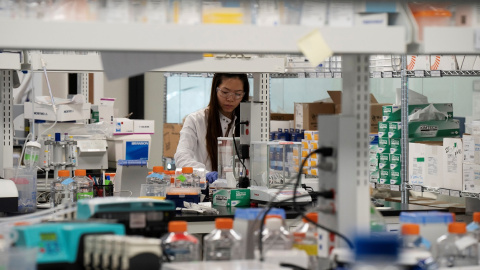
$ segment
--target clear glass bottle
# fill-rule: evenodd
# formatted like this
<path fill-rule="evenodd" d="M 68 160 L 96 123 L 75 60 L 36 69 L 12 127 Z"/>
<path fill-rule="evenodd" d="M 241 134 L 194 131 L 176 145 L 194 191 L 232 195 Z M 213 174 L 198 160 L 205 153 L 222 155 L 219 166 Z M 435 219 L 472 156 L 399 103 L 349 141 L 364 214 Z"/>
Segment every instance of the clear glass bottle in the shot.
<path fill-rule="evenodd" d="M 67 170 L 58 170 L 58 178 L 53 181 L 51 185 L 51 198 L 50 196 L 51 207 L 55 207 L 61 204 L 71 202 L 75 202 L 76 200 L 77 184 L 74 179 L 70 177 L 70 172 Z"/>
<path fill-rule="evenodd" d="M 216 229 L 204 237 L 204 261 L 220 261 L 239 260 L 245 258 L 241 246 L 241 238 L 233 229 L 233 219 L 229 218 L 217 218 L 215 221 Z"/>
<path fill-rule="evenodd" d="M 161 238 L 162 242 L 162 248 L 166 257 L 167 255 L 170 262 L 183 262 L 200 261 L 200 244 L 197 238 L 193 236 L 187 232 L 187 222 L 183 221 L 170 221 L 168 227 L 169 233 Z"/>
<path fill-rule="evenodd" d="M 281 217 L 277 215 L 267 215 L 265 222 L 265 228 L 262 233 L 262 241 L 263 251 L 264 255 L 267 251 L 274 250 L 288 250 L 292 248 L 293 243 L 290 234 L 283 226 L 283 221 Z"/>
<path fill-rule="evenodd" d="M 93 183 L 86 175 L 86 170 L 78 169 L 76 170 L 75 171 L 75 177 L 74 179 L 77 184 L 77 200 L 84 199 L 88 199 L 93 198 Z"/>
<path fill-rule="evenodd" d="M 439 267 L 454 267 L 478 265 L 478 244 L 476 239 L 469 233 L 467 233 L 466 224 L 462 222 L 454 222 L 449 224 L 448 229 L 448 234 L 441 236 L 437 241 L 437 252 L 436 259 Z"/>
<path fill-rule="evenodd" d="M 308 254 L 309 258 L 309 269 L 319 269 L 318 248 L 318 231 L 316 226 L 310 223 L 307 219 L 303 218 L 303 224 L 294 232 L 293 247 L 298 249 L 303 250 Z M 318 223 L 318 213 L 313 212 L 306 214 L 306 217 L 316 223 Z"/>
<path fill-rule="evenodd" d="M 37 142 L 35 141 L 31 141 L 26 143 L 25 149 L 24 160 L 25 167 L 28 169 L 32 169 L 37 167 L 38 166 L 38 162 L 41 145 Z"/>
<path fill-rule="evenodd" d="M 154 166 L 153 169 L 153 173 L 148 175 L 146 179 L 146 183 L 149 184 L 163 184 L 170 183 L 166 181 L 164 173 L 164 167 L 162 166 Z"/>

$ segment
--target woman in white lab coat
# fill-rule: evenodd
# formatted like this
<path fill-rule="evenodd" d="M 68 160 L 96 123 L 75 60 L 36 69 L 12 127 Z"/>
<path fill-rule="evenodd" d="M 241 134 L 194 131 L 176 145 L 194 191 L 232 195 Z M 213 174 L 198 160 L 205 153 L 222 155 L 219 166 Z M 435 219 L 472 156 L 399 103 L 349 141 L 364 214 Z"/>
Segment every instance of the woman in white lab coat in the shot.
<path fill-rule="evenodd" d="M 210 183 L 217 179 L 218 175 L 216 171 L 218 163 L 218 142 L 217 137 L 231 137 L 234 131 L 237 138 L 239 135 L 239 130 L 238 126 L 240 114 L 240 102 L 248 100 L 249 90 L 249 84 L 247 74 L 242 74 L 216 73 L 213 78 L 209 105 L 206 108 L 190 114 L 185 119 L 180 135 L 180 140 L 174 157 L 176 166 L 180 168 L 185 167 L 205 168 L 207 172 L 207 179 Z"/>

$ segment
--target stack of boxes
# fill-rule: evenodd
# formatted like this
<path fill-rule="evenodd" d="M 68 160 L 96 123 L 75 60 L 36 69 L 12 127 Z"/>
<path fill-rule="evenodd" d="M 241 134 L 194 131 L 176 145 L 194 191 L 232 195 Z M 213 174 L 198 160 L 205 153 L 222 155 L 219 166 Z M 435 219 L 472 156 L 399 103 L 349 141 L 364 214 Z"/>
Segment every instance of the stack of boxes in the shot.
<path fill-rule="evenodd" d="M 464 150 L 463 159 L 463 184 L 462 191 L 467 192 L 476 193 L 480 193 L 480 134 L 474 130 L 471 135 L 464 134 L 463 139 L 463 152 Z"/>
<path fill-rule="evenodd" d="M 402 135 L 401 114 L 401 105 L 389 105 L 383 106 L 382 119 L 383 121 L 378 124 L 379 129 L 378 136 L 378 162 L 379 178 L 378 183 L 383 184 L 400 185 L 402 181 L 401 174 Z M 453 107 L 451 103 L 445 104 L 421 104 L 408 106 L 408 116 L 416 115 L 416 120 L 425 118 L 430 120 L 432 116 L 437 120 L 418 121 L 412 120 L 409 124 L 409 142 L 426 141 L 442 141 L 444 137 L 455 137 L 459 136 L 459 121 L 453 119 Z M 423 112 L 429 110 L 429 114 Z"/>
<path fill-rule="evenodd" d="M 302 140 L 301 155 L 301 160 L 298 161 L 298 166 L 300 166 L 304 159 L 313 151 L 318 150 L 318 131 L 304 131 L 304 139 Z M 318 176 L 318 154 L 312 154 L 306 161 L 303 170 L 304 173 L 308 175 Z M 297 167 L 297 172 L 299 169 Z"/>
<path fill-rule="evenodd" d="M 379 141 L 378 134 L 370 134 L 369 158 L 369 160 L 370 182 L 377 183 L 379 183 L 379 175 L 380 177 L 379 168 L 379 162 L 378 145 Z"/>

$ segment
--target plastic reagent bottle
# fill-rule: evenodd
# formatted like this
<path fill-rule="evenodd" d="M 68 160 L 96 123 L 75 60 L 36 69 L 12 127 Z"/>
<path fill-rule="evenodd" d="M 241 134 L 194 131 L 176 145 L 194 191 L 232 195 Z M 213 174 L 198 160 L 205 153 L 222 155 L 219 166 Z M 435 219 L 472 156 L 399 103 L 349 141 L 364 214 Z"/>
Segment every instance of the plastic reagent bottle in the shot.
<path fill-rule="evenodd" d="M 220 261 L 239 260 L 244 258 L 241 247 L 241 238 L 233 229 L 233 219 L 229 218 L 217 218 L 215 222 L 216 229 L 204 237 L 204 260 L 209 261 Z"/>
<path fill-rule="evenodd" d="M 266 227 L 262 233 L 263 251 L 265 255 L 267 251 L 274 250 L 288 250 L 292 248 L 292 240 L 289 233 L 283 226 L 283 222 L 281 217 L 276 215 L 267 215 L 265 223 L 265 227 Z"/>
<path fill-rule="evenodd" d="M 165 184 L 167 183 L 165 179 L 164 170 L 163 166 L 154 166 L 153 169 L 153 173 L 148 175 L 146 179 L 146 183 L 149 184 Z"/>
<path fill-rule="evenodd" d="M 409 249 L 421 249 L 428 250 L 430 246 L 425 246 L 424 242 L 425 243 L 420 235 L 420 228 L 418 224 L 403 224 L 401 229 L 402 239 L 402 248 Z"/>
<path fill-rule="evenodd" d="M 449 224 L 448 229 L 448 234 L 441 236 L 437 241 L 437 254 L 436 259 L 439 267 L 454 267 L 478 265 L 478 244 L 476 239 L 469 233 L 467 233 L 466 224 L 462 222 L 454 222 Z"/>
<path fill-rule="evenodd" d="M 303 223 L 294 233 L 294 238 L 293 247 L 298 249 L 303 250 L 308 254 L 309 258 L 309 269 L 319 269 L 318 262 L 318 231 L 315 225 L 310 223 L 307 219 L 303 218 Z M 318 213 L 311 212 L 306 214 L 306 217 L 313 222 L 318 223 Z"/>
<path fill-rule="evenodd" d="M 476 241 L 480 241 L 480 212 L 475 212 L 473 215 L 473 220 L 467 227 L 467 231 L 473 234 L 473 236 L 478 240 Z"/>
<path fill-rule="evenodd" d="M 67 170 L 58 170 L 58 178 L 53 181 L 51 185 L 51 196 L 50 200 L 52 208 L 59 205 L 70 202 L 75 202 L 76 200 L 77 184 L 74 179 L 69 176 L 70 172 Z"/>
<path fill-rule="evenodd" d="M 168 226 L 169 232 L 168 234 L 162 237 L 162 248 L 165 255 L 168 256 L 168 259 L 173 262 L 185 262 L 198 261 L 200 258 L 199 250 L 200 252 L 200 245 L 198 239 L 187 232 L 187 222 L 183 221 L 170 221 Z"/>
<path fill-rule="evenodd" d="M 25 167 L 30 169 L 34 168 L 38 166 L 38 162 L 41 145 L 38 142 L 34 141 L 26 142 L 24 159 Z"/>
<path fill-rule="evenodd" d="M 183 188 L 191 188 L 198 187 L 195 182 L 194 180 L 193 171 L 193 167 L 183 167 L 182 170 L 182 175 L 181 175 L 176 178 L 180 180 L 180 186 Z"/>
<path fill-rule="evenodd" d="M 77 200 L 84 199 L 88 199 L 93 198 L 93 182 L 89 179 L 86 176 L 86 170 L 78 169 L 76 170 L 75 171 L 75 177 L 74 179 L 77 184 Z"/>

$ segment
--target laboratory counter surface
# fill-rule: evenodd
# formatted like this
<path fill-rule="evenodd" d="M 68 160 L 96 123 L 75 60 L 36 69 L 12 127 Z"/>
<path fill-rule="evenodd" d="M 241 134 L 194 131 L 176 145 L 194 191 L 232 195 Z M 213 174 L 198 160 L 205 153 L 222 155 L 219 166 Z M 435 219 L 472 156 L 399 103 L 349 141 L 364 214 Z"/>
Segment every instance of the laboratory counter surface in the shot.
<path fill-rule="evenodd" d="M 183 220 L 189 222 L 198 222 L 213 221 L 217 218 L 233 218 L 235 214 L 236 207 L 214 206 L 212 207 L 220 212 L 218 215 L 209 214 L 183 213 L 179 211 L 176 212 L 175 220 Z M 383 207 L 379 207 L 377 208 L 383 216 L 399 216 L 401 212 L 418 211 L 448 211 L 448 209 L 444 208 L 424 206 L 411 204 L 406 205 L 396 202 L 385 201 Z M 286 215 L 286 219 L 295 219 L 300 216 L 296 211 L 291 208 L 286 208 L 285 211 Z"/>

